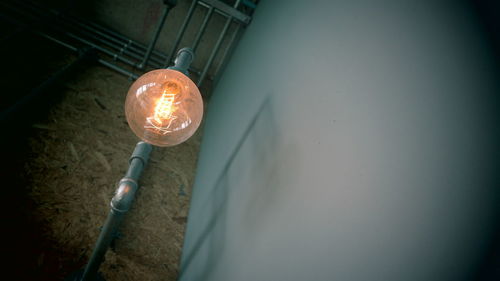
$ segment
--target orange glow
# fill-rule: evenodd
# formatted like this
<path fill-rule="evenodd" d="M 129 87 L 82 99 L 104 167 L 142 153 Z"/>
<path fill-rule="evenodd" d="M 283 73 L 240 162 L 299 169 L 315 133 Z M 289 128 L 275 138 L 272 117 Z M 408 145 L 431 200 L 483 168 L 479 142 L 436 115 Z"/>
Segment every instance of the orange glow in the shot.
<path fill-rule="evenodd" d="M 162 95 L 157 104 L 155 108 L 154 116 L 153 119 L 159 123 L 162 123 L 166 120 L 172 118 L 173 109 L 173 105 L 175 97 L 175 95 L 179 93 L 179 87 L 176 83 L 168 82 L 164 84 Z"/>
<path fill-rule="evenodd" d="M 157 131 L 162 134 L 166 134 L 172 131 L 170 128 L 173 121 L 178 118 L 173 114 L 175 110 L 174 106 L 175 97 L 179 92 L 179 87 L 176 83 L 169 81 L 162 85 L 162 95 L 156 104 L 153 116 L 146 119 L 148 122 L 145 128 L 153 129 Z"/>
<path fill-rule="evenodd" d="M 203 101 L 200 93 L 194 82 L 182 73 L 174 70 L 166 69 L 159 69 L 146 73 L 134 82 L 129 91 L 125 104 L 125 111 L 128 122 L 133 132 L 140 138 L 145 141 L 158 146 L 170 146 L 178 144 L 188 139 L 196 130 L 200 125 L 203 114 Z"/>
<path fill-rule="evenodd" d="M 154 119 L 160 124 L 163 120 L 171 118 L 172 111 L 172 107 L 175 96 L 172 94 L 167 93 L 167 91 L 164 91 L 161 98 L 160 99 L 155 108 Z"/>

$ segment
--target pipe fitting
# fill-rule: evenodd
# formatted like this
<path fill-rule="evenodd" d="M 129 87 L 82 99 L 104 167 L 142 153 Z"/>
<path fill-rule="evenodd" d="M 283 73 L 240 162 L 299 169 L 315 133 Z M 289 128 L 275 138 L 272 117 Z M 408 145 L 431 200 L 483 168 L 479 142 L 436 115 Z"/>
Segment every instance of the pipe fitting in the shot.
<path fill-rule="evenodd" d="M 170 69 L 178 71 L 186 75 L 188 75 L 188 70 L 191 63 L 194 59 L 194 53 L 192 49 L 187 47 L 186 47 L 179 50 L 176 57 L 174 62 L 174 66 L 169 67 L 166 69 Z"/>
<path fill-rule="evenodd" d="M 132 204 L 136 192 L 138 188 L 138 183 L 134 180 L 130 178 L 124 178 L 119 182 L 119 186 L 114 196 L 111 201 L 111 206 L 112 210 L 120 213 L 124 213 L 128 211 Z"/>
<path fill-rule="evenodd" d="M 134 159 L 139 159 L 143 162 L 142 163 L 144 167 L 148 161 L 150 153 L 152 150 L 152 145 L 148 143 L 141 141 L 139 142 L 138 142 L 129 160 L 129 164 L 131 164 L 132 163 Z"/>

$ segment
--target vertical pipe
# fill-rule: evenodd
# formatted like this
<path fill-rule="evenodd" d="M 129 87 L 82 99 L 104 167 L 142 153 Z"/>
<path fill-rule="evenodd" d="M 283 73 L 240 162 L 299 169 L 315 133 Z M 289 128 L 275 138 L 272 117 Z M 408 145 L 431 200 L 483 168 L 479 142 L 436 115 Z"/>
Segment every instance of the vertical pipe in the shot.
<path fill-rule="evenodd" d="M 102 229 L 96 244 L 96 246 L 80 280 L 83 281 L 94 281 L 98 274 L 98 270 L 100 266 L 104 259 L 105 254 L 110 245 L 123 218 L 124 213 L 114 212 L 112 209 L 109 213 L 103 228 Z"/>
<path fill-rule="evenodd" d="M 198 87 L 200 87 L 213 61 L 217 54 L 221 44 L 228 29 L 232 21 L 232 17 L 230 16 L 229 16 L 226 21 L 225 25 L 214 47 L 206 64 L 199 77 L 197 84 Z M 241 1 L 242 0 L 237 0 L 235 4 L 234 3 L 234 8 L 237 9 Z"/>
<path fill-rule="evenodd" d="M 170 64 L 172 60 L 176 50 L 185 32 L 187 27 L 196 7 L 198 0 L 193 0 L 185 19 L 174 42 L 174 44 L 164 64 L 164 67 L 168 67 Z"/>
<path fill-rule="evenodd" d="M 139 69 L 144 69 L 146 65 L 157 41 L 166 19 L 170 9 L 171 8 L 167 5 L 166 4 L 161 17 L 155 31 L 152 39 L 144 56 L 143 60 L 138 66 Z"/>
<path fill-rule="evenodd" d="M 212 6 L 210 6 L 206 14 L 198 32 L 192 45 L 193 52 L 195 52 L 200 42 L 202 36 L 204 32 L 213 13 L 214 9 Z"/>
<path fill-rule="evenodd" d="M 82 274 L 81 281 L 94 281 L 98 275 L 98 270 L 111 243 L 122 220 L 125 214 L 130 208 L 136 192 L 138 188 L 138 181 L 147 162 L 153 145 L 143 142 L 139 142 L 136 146 L 129 161 L 129 168 L 124 178 L 120 181 L 119 186 L 111 202 L 111 208 L 106 221 L 97 241 L 96 245 L 89 261 Z"/>
<path fill-rule="evenodd" d="M 170 69 L 176 70 L 185 74 L 186 75 L 188 75 L 188 72 L 189 66 L 194 59 L 194 53 L 191 48 L 182 48 L 178 53 L 176 58 L 175 61 L 175 65 L 167 68 Z"/>

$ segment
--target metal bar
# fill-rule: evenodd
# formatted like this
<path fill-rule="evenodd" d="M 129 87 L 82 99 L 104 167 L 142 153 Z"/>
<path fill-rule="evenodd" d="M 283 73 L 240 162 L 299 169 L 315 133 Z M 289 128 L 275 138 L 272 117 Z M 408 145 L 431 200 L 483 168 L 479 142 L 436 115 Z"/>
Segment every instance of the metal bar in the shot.
<path fill-rule="evenodd" d="M 226 61 L 226 59 L 234 44 L 236 40 L 238 34 L 240 30 L 241 26 L 238 24 L 235 29 L 225 50 L 221 57 L 220 62 L 215 71 L 213 76 L 215 81 L 217 80 L 218 74 L 225 63 Z"/>
<path fill-rule="evenodd" d="M 132 41 L 132 40 L 125 44 L 112 37 L 106 37 L 102 35 L 100 37 L 86 31 L 80 30 L 79 32 L 85 35 L 90 38 L 98 41 L 118 51 L 119 54 L 114 53 L 112 56 L 114 57 L 123 54 L 130 57 L 137 59 L 141 59 L 144 57 L 143 52 L 135 48 L 130 46 Z M 160 68 L 162 62 L 161 58 L 150 57 L 151 62 L 150 63 L 152 67 Z M 119 42 L 120 46 L 115 44 L 112 42 Z"/>
<path fill-rule="evenodd" d="M 213 13 L 214 9 L 213 7 L 209 7 L 207 12 L 202 23 L 198 32 L 192 45 L 193 52 L 195 52 L 201 40 L 201 38 L 204 32 Z"/>
<path fill-rule="evenodd" d="M 93 23 L 85 23 L 75 18 L 69 17 L 55 10 L 42 7 L 28 1 L 22 1 L 22 7 L 15 7 L 8 3 L 9 9 L 14 10 L 24 17 L 35 19 L 51 13 L 57 16 L 58 21 L 51 23 L 52 28 L 74 39 L 98 50 L 115 59 L 135 67 L 138 63 L 123 57 L 122 55 L 137 59 L 142 59 L 144 55 L 145 46 L 111 30 Z M 153 49 L 149 61 L 149 65 L 156 68 L 163 68 L 163 62 L 167 55 Z M 102 60 L 98 60 L 98 62 L 133 79 L 137 78 L 136 74 L 113 64 L 110 62 Z M 47 33 L 41 33 L 41 35 L 52 41 L 57 40 L 59 44 L 64 45 L 64 42 L 53 37 L 49 38 Z M 192 73 L 200 74 L 200 70 L 193 68 L 191 65 L 189 69 Z M 67 31 L 64 26 L 71 26 L 75 33 Z M 98 45 L 98 43 L 104 44 L 106 48 Z M 80 33 L 86 37 L 79 36 Z M 31 10 L 31 12 L 26 10 L 27 9 Z M 21 2 L 14 2 L 17 4 Z M 84 39 L 88 38 L 92 40 Z"/>
<path fill-rule="evenodd" d="M 137 65 L 132 61 L 128 59 L 124 58 L 113 52 L 100 46 L 95 44 L 76 35 L 69 32 L 67 32 L 66 35 L 92 47 L 110 56 L 115 60 L 119 60 L 132 66 L 133 66 Z"/>
<path fill-rule="evenodd" d="M 202 71 L 201 75 L 199 77 L 197 84 L 198 87 L 200 87 L 217 53 L 219 49 L 225 35 L 231 23 L 232 19 L 228 18 L 226 21 L 225 25 L 217 41 L 203 70 Z"/>
<path fill-rule="evenodd" d="M 136 74 L 111 63 L 102 59 L 97 59 L 97 62 L 120 73 L 126 75 L 131 79 L 136 80 L 139 76 Z M 77 52 L 78 50 L 77 48 L 71 45 L 61 41 L 53 37 L 43 33 L 39 32 L 37 32 L 37 34 L 43 37 L 61 45 L 73 51 Z"/>
<path fill-rule="evenodd" d="M 256 9 L 257 5 L 253 2 L 249 0 L 243 0 L 242 3 L 244 5 L 252 9 Z"/>
<path fill-rule="evenodd" d="M 199 77 L 197 84 L 198 87 L 201 87 L 201 85 L 215 57 L 216 56 L 224 37 L 231 23 L 232 19 L 228 18 L 226 21 L 225 25 L 214 47 L 206 64 Z"/>
<path fill-rule="evenodd" d="M 123 68 L 102 59 L 96 60 L 101 64 L 127 76 L 131 79 L 136 80 L 139 76 L 136 74 Z M 90 42 L 80 38 L 77 36 L 72 34 L 73 38 L 82 41 L 92 47 L 104 52 L 112 57 L 117 58 L 123 61 L 123 58 L 117 57 L 117 55 L 106 49 L 104 49 Z M 74 51 L 78 50 L 77 48 L 41 32 L 36 33 L 46 38 L 64 46 Z M 133 66 L 133 62 L 128 63 Z M 188 65 L 192 62 L 190 61 Z M 181 54 L 181 51 L 178 52 Z"/>
<path fill-rule="evenodd" d="M 210 67 L 217 54 L 225 35 L 233 19 L 230 15 L 226 21 L 226 22 L 222 31 L 214 47 L 206 64 L 199 77 L 197 84 L 198 87 L 201 87 L 202 84 L 204 79 L 207 74 Z M 235 10 L 239 5 L 241 1 L 241 0 L 237 0 L 234 6 Z"/>
<path fill-rule="evenodd" d="M 142 55 L 147 48 L 146 46 L 138 42 L 132 40 L 120 34 L 99 25 L 92 23 L 86 23 L 76 18 L 69 17 L 59 11 L 52 9 L 45 9 L 45 10 L 59 17 L 63 21 L 60 23 L 69 23 L 83 28 L 102 37 L 103 38 L 121 45 L 119 47 L 101 39 L 97 36 L 87 33 L 91 37 L 115 48 L 119 50 L 124 50 L 124 53 L 133 57 L 144 57 Z M 29 8 L 40 14 L 44 15 L 44 7 L 38 6 L 34 3 L 22 1 L 21 3 L 31 5 Z M 167 55 L 160 52 L 153 50 L 152 54 L 161 57 L 159 58 L 154 58 L 156 61 L 159 68 Z M 132 53 L 125 49 L 131 49 Z M 134 51 L 137 54 L 133 54 Z"/>
<path fill-rule="evenodd" d="M 36 34 L 37 34 L 56 43 L 61 45 L 73 51 L 77 52 L 79 50 L 75 46 L 68 44 L 53 37 L 49 35 L 45 34 L 41 32 L 36 32 Z"/>
<path fill-rule="evenodd" d="M 134 80 L 138 79 L 139 76 L 136 74 L 123 68 L 113 64 L 109 62 L 102 59 L 98 59 L 97 61 L 101 64 L 114 70 L 118 72 L 127 76 L 129 77 L 127 78 Z"/>
<path fill-rule="evenodd" d="M 130 39 L 123 39 L 124 41 L 118 39 L 112 36 L 106 34 L 99 31 L 82 23 L 78 23 L 75 19 L 70 18 L 66 18 L 67 21 L 73 21 L 73 24 L 81 27 L 88 30 L 93 33 L 94 33 L 100 36 L 91 35 L 93 38 L 111 46 L 117 49 L 123 49 L 126 54 L 133 56 L 132 54 L 135 53 L 138 55 L 142 56 L 145 48 L 143 48 L 136 42 Z M 111 43 L 98 38 L 100 37 L 107 40 L 114 42 L 120 46 L 115 45 L 111 45 Z M 134 44 L 139 47 L 133 47 Z M 144 50 L 138 50 L 142 48 Z M 80 31 L 83 32 L 85 31 Z"/>
<path fill-rule="evenodd" d="M 100 41 L 100 42 L 105 44 L 128 56 L 139 59 L 142 58 L 140 51 L 135 51 L 138 53 L 136 54 L 131 52 L 124 48 L 121 48 L 118 46 L 92 35 L 93 34 L 86 33 L 87 35 L 88 36 Z M 162 61 L 166 56 L 165 54 L 155 51 L 153 51 L 152 54 L 158 56 L 156 57 L 151 56 L 150 59 L 150 65 L 155 68 L 163 68 Z M 190 71 L 194 73 L 199 74 L 200 72 L 199 70 L 193 67 L 190 67 Z M 131 44 L 135 42 L 129 39 L 128 39 L 130 43 Z M 127 48 L 131 50 L 136 49 L 133 47 L 132 47 Z M 108 54 L 114 57 L 118 55 L 116 54 L 112 54 L 114 55 Z"/>
<path fill-rule="evenodd" d="M 174 42 L 174 44 L 167 59 L 164 64 L 164 67 L 168 67 L 170 64 L 172 60 L 178 46 L 185 32 L 187 27 L 196 7 L 198 0 L 193 0 L 185 19 Z"/>
<path fill-rule="evenodd" d="M 133 66 L 136 66 L 136 63 L 129 60 L 121 57 L 120 55 L 122 53 L 134 58 L 139 59 L 143 57 L 141 54 L 137 54 L 130 52 L 126 51 L 123 47 L 115 45 L 111 42 L 110 42 L 105 39 L 113 40 L 109 38 L 104 39 L 82 30 L 79 31 L 80 33 L 107 45 L 120 51 L 120 54 L 112 52 L 93 43 L 73 33 L 67 31 L 63 28 L 56 24 L 52 27 L 57 30 L 64 33 L 69 36 L 96 49 L 109 55 L 115 59 L 118 59 L 124 62 Z M 159 68 L 160 63 L 157 61 L 157 65 Z M 55 15 L 58 15 L 58 12 L 54 12 Z M 19 12 L 19 9 L 14 8 Z M 59 23 L 62 25 L 64 22 Z"/>
<path fill-rule="evenodd" d="M 97 29 L 86 24 L 87 23 L 80 22 L 76 19 L 68 17 L 61 17 L 66 20 L 71 22 L 75 25 L 79 26 L 106 39 L 107 39 L 116 43 L 124 47 L 120 47 L 117 49 L 125 49 L 127 53 L 131 50 L 131 52 L 134 52 L 140 55 L 142 55 L 146 49 L 146 47 L 140 43 L 132 40 L 124 36 L 120 35 L 119 40 L 116 36 L 104 33 L 104 32 Z M 167 55 L 160 53 L 154 50 L 153 49 L 152 54 L 160 57 L 160 58 L 156 60 L 161 61 L 160 64 Z M 100 27 L 107 32 L 114 32 L 103 27 Z M 94 38 L 98 38 L 95 35 Z M 156 59 L 157 58 L 151 58 Z"/>
<path fill-rule="evenodd" d="M 230 17 L 246 25 L 250 24 L 251 18 L 251 17 L 237 10 L 237 6 L 236 4 L 232 7 L 218 0 L 200 0 L 200 2 L 203 2 L 211 6 L 212 6 L 216 9 L 221 11 L 225 13 Z M 240 0 L 236 2 L 239 4 Z"/>
<path fill-rule="evenodd" d="M 223 11 L 216 9 L 214 9 L 214 13 L 218 14 L 226 18 L 232 17 L 231 16 L 231 15 L 226 13 Z M 199 5 L 208 9 L 208 8 L 212 7 L 212 6 L 206 3 L 199 1 L 198 4 Z"/>
<path fill-rule="evenodd" d="M 101 59 L 96 60 L 101 64 L 129 77 L 131 79 L 137 79 L 138 75 L 111 63 Z M 35 31 L 35 33 L 45 38 L 63 46 L 73 51 L 78 51 L 78 48 L 70 44 L 66 43 L 51 36 L 42 32 Z M 102 51 L 102 48 L 83 39 L 75 35 L 71 34 L 70 36 L 80 41 L 84 40 L 84 43 L 92 47 Z M 113 56 L 111 57 L 116 57 L 117 55 L 111 52 L 104 49 L 108 55 Z M 12 19 L 9 20 L 16 23 L 22 25 L 19 21 Z"/>
<path fill-rule="evenodd" d="M 141 43 L 132 40 L 123 35 L 106 28 L 90 22 L 86 26 L 85 23 L 80 23 L 80 25 L 84 25 L 89 29 L 90 29 L 104 37 L 112 36 L 111 38 L 115 37 L 115 41 L 118 37 L 119 38 L 126 41 L 125 45 L 129 45 L 128 50 L 129 49 L 142 54 L 147 47 Z M 153 49 L 152 54 L 151 60 L 152 60 L 157 64 L 152 66 L 159 68 L 163 67 L 163 62 L 167 57 L 168 55 Z M 102 34 L 97 28 L 101 30 L 110 34 L 110 35 Z M 158 56 L 156 57 L 153 56 Z"/>
<path fill-rule="evenodd" d="M 144 56 L 143 60 L 138 66 L 139 69 L 144 69 L 144 68 L 147 64 L 147 63 L 156 43 L 160 33 L 162 29 L 170 9 L 168 5 L 165 5 L 162 16 L 161 17 L 157 26 L 154 34 L 150 44 Z"/>
<path fill-rule="evenodd" d="M 125 214 L 116 212 L 112 209 L 109 213 L 102 229 L 91 257 L 81 276 L 79 273 L 73 281 L 84 281 L 86 280 L 91 281 L 102 280 L 102 276 L 98 278 L 98 271 L 100 266 L 104 260 L 104 256 L 113 240 L 116 236 L 117 230 L 121 223 Z"/>
<path fill-rule="evenodd" d="M 104 44 L 118 51 L 118 54 L 114 53 L 113 58 L 116 54 L 116 56 L 122 55 L 122 54 L 139 60 L 143 58 L 144 56 L 140 53 L 136 53 L 128 51 L 126 45 L 122 47 L 121 45 L 117 45 L 112 42 L 108 41 L 108 39 L 106 38 L 101 38 L 90 33 L 82 30 L 78 31 L 80 33 L 91 39 L 96 40 L 99 42 Z M 58 27 L 55 28 L 64 33 L 68 32 L 63 29 L 62 29 Z M 78 37 L 82 39 L 84 38 Z M 77 36 L 79 35 L 74 35 Z M 91 41 L 86 41 L 89 42 Z"/>
<path fill-rule="evenodd" d="M 85 268 L 80 281 L 93 281 L 98 274 L 98 270 L 104 259 L 104 256 L 111 243 L 124 216 L 131 206 L 136 192 L 138 189 L 138 181 L 147 162 L 152 149 L 152 145 L 144 142 L 138 142 L 129 161 L 129 168 L 124 178 L 120 182 L 117 190 L 111 202 L 111 209 L 104 226 L 100 234 L 93 252 L 90 259 Z"/>

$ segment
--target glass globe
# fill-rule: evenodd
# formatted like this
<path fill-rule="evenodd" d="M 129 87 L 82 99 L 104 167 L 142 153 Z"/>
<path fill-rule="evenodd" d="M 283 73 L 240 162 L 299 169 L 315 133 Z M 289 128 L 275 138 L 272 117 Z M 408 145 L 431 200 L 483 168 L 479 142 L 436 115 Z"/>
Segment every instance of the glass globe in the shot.
<path fill-rule="evenodd" d="M 160 69 L 146 73 L 134 82 L 130 88 L 127 95 L 125 105 L 125 112 L 128 123 L 133 132 L 142 140 L 157 146 L 171 146 L 179 144 L 191 137 L 200 125 L 203 113 L 203 101 L 199 90 L 192 80 L 182 73 L 175 70 L 165 69 Z"/>

